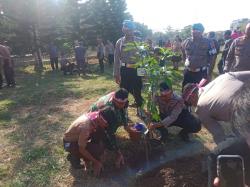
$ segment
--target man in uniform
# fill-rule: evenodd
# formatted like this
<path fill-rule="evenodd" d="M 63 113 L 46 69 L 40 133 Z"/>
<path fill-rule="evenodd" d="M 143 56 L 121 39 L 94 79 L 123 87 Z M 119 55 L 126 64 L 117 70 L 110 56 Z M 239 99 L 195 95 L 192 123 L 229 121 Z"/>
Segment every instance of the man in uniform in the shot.
<path fill-rule="evenodd" d="M 107 107 L 97 112 L 92 112 L 82 115 L 73 122 L 67 130 L 64 135 L 63 141 L 65 150 L 69 152 L 68 159 L 74 168 L 81 168 L 80 161 L 81 157 L 85 162 L 85 168 L 88 162 L 92 162 L 95 176 L 99 175 L 101 170 L 103 166 L 103 159 L 104 153 L 106 148 L 110 149 L 110 136 L 112 136 L 110 129 L 116 123 L 116 119 L 114 111 L 111 107 Z M 124 163 L 123 157 L 120 152 L 115 149 L 117 152 L 117 158 L 116 163 L 117 167 Z"/>
<path fill-rule="evenodd" d="M 125 88 L 130 93 L 133 95 L 137 106 L 137 113 L 139 116 L 143 116 L 143 111 L 142 109 L 143 99 L 141 95 L 142 84 L 142 80 L 140 76 L 137 75 L 137 70 L 135 64 L 137 63 L 135 60 L 138 53 L 138 50 L 135 43 L 137 40 L 135 36 L 134 37 L 135 23 L 129 20 L 125 20 L 123 23 L 123 27 L 122 30 L 125 36 L 119 39 L 116 44 L 115 48 L 114 59 L 114 76 L 116 83 L 120 85 L 121 88 Z M 128 50 L 126 46 L 128 46 L 128 44 L 130 49 L 132 44 L 134 43 L 135 46 L 131 49 Z"/>
<path fill-rule="evenodd" d="M 225 72 L 232 71 L 249 71 L 250 69 L 250 23 L 246 24 L 245 35 L 238 38 L 233 41 L 228 53 L 228 55 L 225 64 L 224 70 Z"/>
<path fill-rule="evenodd" d="M 13 65 L 10 54 L 10 51 L 8 47 L 3 45 L 0 45 L 0 61 L 2 58 L 2 65 L 5 76 L 6 82 L 8 87 L 14 87 L 16 84 L 14 78 L 14 72 Z M 0 87 L 2 87 L 3 82 L 2 75 L 0 72 Z"/>
<path fill-rule="evenodd" d="M 208 33 L 208 39 L 210 40 L 212 48 L 215 48 L 216 51 L 214 51 L 214 54 L 213 54 L 211 63 L 209 67 L 209 74 L 208 74 L 210 79 L 212 78 L 212 74 L 214 67 L 216 63 L 217 56 L 220 50 L 220 46 L 216 38 L 216 33 L 213 31 L 212 31 Z"/>
<path fill-rule="evenodd" d="M 183 59 L 185 59 L 185 63 L 184 78 L 182 85 L 183 88 L 187 83 L 198 83 L 203 78 L 207 78 L 209 65 L 212 63 L 213 57 L 216 53 L 216 49 L 211 46 L 211 43 L 209 39 L 203 37 L 202 35 L 204 31 L 204 27 L 201 23 L 197 23 L 192 26 L 192 37 L 185 40 L 182 45 Z"/>
<path fill-rule="evenodd" d="M 161 121 L 159 122 L 154 123 L 151 125 L 151 129 L 157 128 L 161 133 L 161 141 L 165 142 L 168 134 L 167 127 L 173 126 L 177 126 L 181 128 L 183 128 L 182 129 L 179 134 L 183 141 L 189 141 L 189 137 L 188 134 L 191 133 L 195 133 L 199 132 L 201 128 L 201 124 L 199 119 L 198 119 L 189 112 L 184 103 L 184 101 L 181 96 L 176 95 L 170 87 L 164 82 L 163 82 L 159 85 L 160 89 L 160 95 L 157 95 L 153 98 L 157 106 L 158 104 L 160 115 Z"/>
<path fill-rule="evenodd" d="M 222 74 L 224 73 L 223 70 L 227 55 L 231 45 L 233 41 L 233 39 L 231 37 L 231 30 L 226 30 L 224 33 L 224 37 L 225 43 L 223 47 L 223 49 L 221 59 L 218 64 L 217 66 L 218 68 L 219 73 Z"/>
<path fill-rule="evenodd" d="M 138 132 L 134 132 L 132 128 L 129 127 L 128 122 L 128 115 L 127 111 L 128 103 L 128 93 L 126 89 L 122 88 L 121 88 L 116 91 L 108 94 L 99 98 L 97 102 L 96 102 L 92 105 L 91 106 L 89 111 L 91 112 L 100 110 L 105 107 L 109 106 L 110 107 L 114 110 L 116 118 L 117 118 L 117 123 L 112 126 L 112 134 L 115 134 L 116 130 L 117 132 L 118 127 L 123 126 L 125 130 L 129 133 L 130 136 L 134 136 L 132 135 Z M 115 135 L 114 137 L 113 135 L 112 140 L 113 144 L 117 146 L 116 139 Z"/>
<path fill-rule="evenodd" d="M 197 106 L 196 108 L 196 112 L 202 123 L 211 133 L 213 135 L 215 142 L 220 142 L 225 138 L 224 131 L 218 121 L 233 122 L 233 126 L 247 124 L 249 125 L 250 120 L 249 116 L 250 106 L 250 71 L 242 71 L 240 72 L 232 72 L 221 75 L 204 87 L 200 88 L 195 84 L 189 84 L 185 86 L 183 93 L 183 97 L 187 103 L 193 106 Z"/>
<path fill-rule="evenodd" d="M 82 42 L 80 42 L 76 41 L 75 44 L 75 49 L 74 47 L 75 54 L 75 58 L 77 66 L 77 68 L 80 74 L 82 71 L 83 75 L 85 72 L 85 68 L 86 66 L 85 61 L 85 57 L 86 49 L 84 47 Z"/>
<path fill-rule="evenodd" d="M 105 45 L 104 47 L 103 40 L 100 38 L 97 39 L 97 45 L 98 43 L 97 48 L 97 57 L 99 62 L 100 70 L 101 73 L 104 73 L 104 60 L 105 54 L 104 56 L 105 49 Z"/>
<path fill-rule="evenodd" d="M 49 46 L 49 52 L 51 67 L 54 72 L 55 69 L 55 67 L 57 71 L 58 69 L 58 49 L 54 43 L 52 41 L 51 44 Z"/>

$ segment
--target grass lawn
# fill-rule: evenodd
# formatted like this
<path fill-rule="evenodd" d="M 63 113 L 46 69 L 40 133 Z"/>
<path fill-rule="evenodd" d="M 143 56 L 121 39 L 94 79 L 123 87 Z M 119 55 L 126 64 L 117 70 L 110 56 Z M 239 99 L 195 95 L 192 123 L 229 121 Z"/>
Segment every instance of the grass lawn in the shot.
<path fill-rule="evenodd" d="M 18 67 L 16 71 L 16 78 L 17 84 L 16 88 L 5 88 L 0 91 L 0 186 L 12 186 L 16 187 L 23 186 L 102 186 L 105 184 L 109 186 L 118 186 L 112 180 L 104 179 L 95 179 L 89 176 L 83 176 L 82 171 L 72 171 L 66 159 L 66 154 L 63 149 L 62 142 L 62 138 L 63 134 L 72 121 L 82 113 L 86 111 L 93 102 L 99 97 L 118 88 L 112 78 L 112 68 L 105 64 L 105 74 L 94 73 L 99 71 L 97 64 L 91 64 L 91 72 L 84 76 L 73 75 L 65 76 L 59 71 L 52 72 L 47 64 L 43 73 L 34 72 L 33 66 L 29 65 L 22 67 Z M 129 140 L 125 131 L 121 128 L 117 133 L 122 139 L 121 143 L 122 149 L 128 157 L 133 156 L 137 149 Z M 182 70 L 176 73 L 176 79 L 174 82 L 174 89 L 180 90 L 180 85 L 182 78 Z M 210 136 L 203 130 L 200 134 L 194 137 L 202 142 L 210 141 Z M 177 141 L 174 143 L 170 143 L 168 149 L 176 149 L 181 143 Z M 135 115 L 135 109 L 129 108 L 132 121 L 138 120 Z"/>

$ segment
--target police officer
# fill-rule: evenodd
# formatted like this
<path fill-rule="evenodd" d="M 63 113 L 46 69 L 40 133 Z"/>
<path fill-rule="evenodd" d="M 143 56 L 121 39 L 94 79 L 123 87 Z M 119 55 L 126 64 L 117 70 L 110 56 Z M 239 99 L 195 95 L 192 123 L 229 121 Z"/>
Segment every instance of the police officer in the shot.
<path fill-rule="evenodd" d="M 183 59 L 185 59 L 185 63 L 184 78 L 182 85 L 183 87 L 188 83 L 198 83 L 203 78 L 207 78 L 208 67 L 211 63 L 213 59 L 213 55 L 216 54 L 216 49 L 211 46 L 211 43 L 209 39 L 203 37 L 202 35 L 204 31 L 204 27 L 201 23 L 197 23 L 192 26 L 192 37 L 185 40 L 182 45 Z"/>
<path fill-rule="evenodd" d="M 123 26 L 122 30 L 125 36 L 119 39 L 116 44 L 115 48 L 114 59 L 114 76 L 116 83 L 120 85 L 121 88 L 125 88 L 127 91 L 133 95 L 137 106 L 137 113 L 140 117 L 144 114 L 141 108 L 143 101 L 141 94 L 142 85 L 142 81 L 141 77 L 137 75 L 137 70 L 135 64 L 137 63 L 135 59 L 138 53 L 138 50 L 135 43 L 137 39 L 134 35 L 135 25 L 133 21 L 127 20 L 123 21 Z M 134 44 L 134 48 L 133 46 L 131 50 L 131 44 Z M 127 46 L 129 45 L 129 51 L 127 47 Z"/>
<path fill-rule="evenodd" d="M 250 69 L 250 23 L 246 24 L 245 35 L 236 39 L 233 41 L 228 53 L 228 55 L 225 64 L 224 70 L 225 72 L 232 71 L 249 71 Z"/>
<path fill-rule="evenodd" d="M 5 76 L 6 82 L 8 87 L 14 87 L 16 84 L 14 77 L 14 72 L 13 65 L 10 54 L 10 50 L 8 46 L 0 45 L 0 60 L 2 60 L 2 66 Z M 2 87 L 3 80 L 2 77 L 1 72 L 0 74 L 0 87 Z"/>
<path fill-rule="evenodd" d="M 167 139 L 168 132 L 167 128 L 173 126 L 177 126 L 181 128 L 183 128 L 182 129 L 179 134 L 180 138 L 184 141 L 189 141 L 189 133 L 196 133 L 200 131 L 201 129 L 201 125 L 200 120 L 190 113 L 184 103 L 184 101 L 182 97 L 177 95 L 173 92 L 172 88 L 169 87 L 166 82 L 161 82 L 159 86 L 160 90 L 160 93 L 154 96 L 154 100 L 155 104 L 159 107 L 160 116 L 161 120 L 160 122 L 155 122 L 151 124 L 150 129 L 152 129 L 156 128 L 160 131 L 161 135 L 161 141 L 165 142 Z"/>
<path fill-rule="evenodd" d="M 223 49 L 221 59 L 218 64 L 217 66 L 218 68 L 219 73 L 222 74 L 223 74 L 223 70 L 226 58 L 229 51 L 231 45 L 233 41 L 233 39 L 231 37 L 231 30 L 226 30 L 224 33 L 224 37 L 225 43 L 223 47 Z"/>
<path fill-rule="evenodd" d="M 209 78 L 211 78 L 214 67 L 216 63 L 217 55 L 218 54 L 220 50 L 220 46 L 216 38 L 216 35 L 214 31 L 212 31 L 208 33 L 208 39 L 210 40 L 212 48 L 215 48 L 216 50 L 216 52 L 214 51 L 212 63 L 210 64 L 209 73 Z"/>

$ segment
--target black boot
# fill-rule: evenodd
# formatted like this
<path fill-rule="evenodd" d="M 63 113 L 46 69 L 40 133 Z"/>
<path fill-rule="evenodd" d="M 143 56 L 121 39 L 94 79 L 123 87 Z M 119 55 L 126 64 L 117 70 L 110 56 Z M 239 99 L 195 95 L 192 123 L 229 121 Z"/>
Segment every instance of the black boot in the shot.
<path fill-rule="evenodd" d="M 166 143 L 168 139 L 168 130 L 164 127 L 158 127 L 157 130 L 159 130 L 161 135 L 160 141 L 164 143 Z"/>
<path fill-rule="evenodd" d="M 188 133 L 187 133 L 182 130 L 181 130 L 178 135 L 183 141 L 188 142 L 190 141 Z"/>
<path fill-rule="evenodd" d="M 72 155 L 73 154 L 68 154 L 67 159 L 71 164 L 71 166 L 75 169 L 80 169 L 84 167 L 80 164 L 80 161 L 81 163 L 80 158 L 78 158 Z"/>

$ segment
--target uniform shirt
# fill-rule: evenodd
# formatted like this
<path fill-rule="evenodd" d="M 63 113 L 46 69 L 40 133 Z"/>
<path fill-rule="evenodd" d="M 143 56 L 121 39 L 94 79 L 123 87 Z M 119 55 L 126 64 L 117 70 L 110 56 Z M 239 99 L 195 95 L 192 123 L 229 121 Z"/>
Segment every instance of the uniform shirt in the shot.
<path fill-rule="evenodd" d="M 110 135 L 110 139 L 109 141 L 111 146 L 115 148 L 113 149 L 117 149 L 118 148 L 116 138 L 114 135 L 117 130 L 119 126 L 123 125 L 125 128 L 128 124 L 128 122 L 127 109 L 119 109 L 115 107 L 113 101 L 112 103 L 112 99 L 114 96 L 114 92 L 112 92 L 102 97 L 95 103 L 91 106 L 89 111 L 94 112 L 92 111 L 97 111 L 105 107 L 105 106 L 109 106 L 113 108 L 117 119 L 117 123 L 112 126 L 108 126 L 108 128 L 107 130 Z"/>
<path fill-rule="evenodd" d="M 172 45 L 172 48 L 173 52 L 180 52 L 181 53 L 182 46 L 180 41 L 174 41 Z"/>
<path fill-rule="evenodd" d="M 213 52 L 214 49 L 213 48 L 211 45 L 211 41 L 209 39 L 202 37 L 201 39 L 193 40 L 193 38 L 189 38 L 185 40 L 182 44 L 183 51 L 183 55 L 186 59 L 186 62 L 188 62 L 188 64 L 185 64 L 188 68 L 193 69 L 195 69 L 207 66 L 210 64 L 212 59 L 211 56 L 214 55 Z"/>
<path fill-rule="evenodd" d="M 97 50 L 97 55 L 98 59 L 103 59 L 104 57 L 104 52 L 105 48 L 103 43 L 99 44 L 98 43 Z"/>
<path fill-rule="evenodd" d="M 115 47 L 114 58 L 114 76 L 120 76 L 120 71 L 121 63 L 130 64 L 136 64 L 136 57 L 138 56 L 139 52 L 135 42 L 138 42 L 138 38 L 134 37 L 132 39 L 128 39 L 124 37 L 121 37 L 117 42 Z M 128 46 L 128 42 L 129 43 L 129 47 L 126 46 Z M 134 43 L 134 47 L 133 45 Z M 129 48 L 129 51 L 128 49 Z"/>
<path fill-rule="evenodd" d="M 225 64 L 224 70 L 227 71 L 249 71 L 250 69 L 250 38 L 246 38 L 245 35 L 234 40 L 229 50 L 227 58 Z"/>
<path fill-rule="evenodd" d="M 0 57 L 3 59 L 10 59 L 11 57 L 10 56 L 10 52 L 9 48 L 3 45 L 0 45 Z"/>
<path fill-rule="evenodd" d="M 75 58 L 78 60 L 83 60 L 85 57 L 86 50 L 85 49 L 83 46 L 76 46 L 74 50 L 75 50 Z"/>
<path fill-rule="evenodd" d="M 105 47 L 105 50 L 106 56 L 111 55 L 109 54 L 113 55 L 114 53 L 114 47 L 112 43 L 109 43 L 111 44 L 107 44 Z"/>
<path fill-rule="evenodd" d="M 160 113 L 161 113 L 167 116 L 167 117 L 160 122 L 166 127 L 170 125 L 175 121 L 176 121 L 180 113 L 181 113 L 185 106 L 184 101 L 181 97 L 175 94 L 173 94 L 170 100 L 166 102 L 159 96 L 155 96 L 154 98 L 154 102 L 158 105 Z"/>
<path fill-rule="evenodd" d="M 245 83 L 250 81 L 250 71 L 244 71 L 240 72 L 232 72 L 221 75 L 207 85 L 200 94 L 196 110 L 196 112 L 203 123 L 207 125 L 219 123 L 216 121 L 230 121 L 232 116 L 232 112 L 233 108 L 232 101 L 235 95 L 242 87 Z"/>
<path fill-rule="evenodd" d="M 94 128 L 92 125 L 90 120 L 86 114 L 84 114 L 78 118 L 73 122 L 65 133 L 64 136 L 64 140 L 68 142 L 78 142 L 78 145 L 85 148 L 87 144 L 90 137 L 91 133 L 93 133 L 95 129 Z"/>
<path fill-rule="evenodd" d="M 56 46 L 52 45 L 50 45 L 49 50 L 50 59 L 51 58 L 57 58 L 58 56 L 58 51 Z"/>
<path fill-rule="evenodd" d="M 222 59 L 224 63 L 226 60 L 227 55 L 229 51 L 231 45 L 233 41 L 233 39 L 228 39 L 229 40 L 226 40 L 223 48 L 222 55 Z"/>
<path fill-rule="evenodd" d="M 110 93 L 98 99 L 98 101 L 92 105 L 91 106 L 89 111 L 94 112 L 92 111 L 97 111 L 107 106 L 109 106 L 113 108 L 117 119 L 117 123 L 116 126 L 113 127 L 115 132 L 119 126 L 124 125 L 122 126 L 127 126 L 128 120 L 127 113 L 127 109 L 119 109 L 116 107 L 115 106 L 113 102 L 112 103 L 112 98 L 113 98 L 115 93 L 113 92 Z"/>

